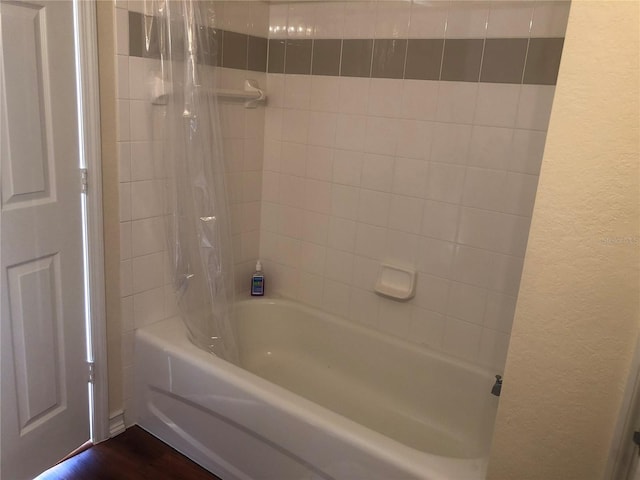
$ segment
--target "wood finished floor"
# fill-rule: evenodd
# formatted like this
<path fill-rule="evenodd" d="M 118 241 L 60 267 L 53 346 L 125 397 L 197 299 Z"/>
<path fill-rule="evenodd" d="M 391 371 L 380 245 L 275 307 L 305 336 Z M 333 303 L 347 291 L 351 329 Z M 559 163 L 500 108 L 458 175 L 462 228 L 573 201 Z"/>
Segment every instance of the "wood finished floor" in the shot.
<path fill-rule="evenodd" d="M 107 441 L 94 446 L 73 457 L 68 459 L 39 476 L 36 480 L 174 480 L 221 480 L 184 456 L 137 426 L 129 428 L 123 433 Z"/>

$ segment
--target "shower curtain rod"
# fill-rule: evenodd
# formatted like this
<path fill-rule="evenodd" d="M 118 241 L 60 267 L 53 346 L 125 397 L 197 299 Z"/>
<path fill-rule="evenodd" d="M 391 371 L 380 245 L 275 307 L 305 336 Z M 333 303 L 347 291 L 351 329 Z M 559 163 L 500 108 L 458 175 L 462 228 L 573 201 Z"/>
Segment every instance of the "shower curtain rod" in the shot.
<path fill-rule="evenodd" d="M 257 81 L 248 79 L 244 81 L 244 90 L 226 89 L 203 89 L 204 93 L 216 96 L 221 99 L 244 100 L 246 108 L 256 108 L 259 103 L 266 101 L 267 97 L 263 89 L 260 88 Z M 168 82 L 164 82 L 161 78 L 156 76 L 153 81 L 152 90 L 152 105 L 166 105 L 168 100 L 168 96 L 172 94 L 172 85 Z"/>

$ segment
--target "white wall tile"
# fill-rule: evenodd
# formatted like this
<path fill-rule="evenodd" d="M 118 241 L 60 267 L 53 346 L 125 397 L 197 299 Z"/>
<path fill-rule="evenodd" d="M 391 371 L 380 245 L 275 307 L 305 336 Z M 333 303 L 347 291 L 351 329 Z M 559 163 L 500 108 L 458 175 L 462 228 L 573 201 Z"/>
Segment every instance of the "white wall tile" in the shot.
<path fill-rule="evenodd" d="M 462 210 L 458 235 L 458 243 L 510 255 L 524 255 L 528 234 L 530 220 L 526 217 L 519 216 L 490 211 L 471 208 L 463 208 Z"/>
<path fill-rule="evenodd" d="M 486 308 L 485 308 L 483 325 L 488 328 L 506 333 L 510 333 L 516 308 L 516 297 L 505 295 L 495 292 L 489 291 L 487 297 Z"/>
<path fill-rule="evenodd" d="M 363 162 L 363 153 L 358 151 L 342 150 L 339 149 L 334 151 L 334 156 L 332 180 L 334 183 L 348 185 L 359 186 L 361 181 L 362 168 Z"/>
<path fill-rule="evenodd" d="M 505 205 L 503 211 L 516 215 L 531 216 L 533 211 L 538 182 L 538 176 L 509 172 L 507 178 L 505 196 Z"/>
<path fill-rule="evenodd" d="M 119 182 L 127 182 L 131 181 L 131 150 L 129 142 L 117 142 L 118 152 L 118 170 Z"/>
<path fill-rule="evenodd" d="M 396 195 L 392 195 L 390 206 L 388 227 L 394 229 L 415 234 L 420 233 L 423 213 L 423 207 L 424 201 L 418 198 Z"/>
<path fill-rule="evenodd" d="M 513 134 L 511 154 L 510 156 L 509 169 L 517 172 L 538 175 L 540 171 L 546 139 L 546 131 L 522 130 L 516 129 Z"/>
<path fill-rule="evenodd" d="M 379 305 L 379 315 L 378 324 L 380 331 L 387 333 L 393 336 L 405 339 L 409 337 L 409 329 L 412 318 L 412 306 L 407 303 L 400 303 L 389 299 L 381 298 Z"/>
<path fill-rule="evenodd" d="M 339 77 L 339 112 L 351 114 L 364 114 L 368 112 L 370 81 L 372 81 L 368 78 L 350 77 Z"/>
<path fill-rule="evenodd" d="M 315 25 L 314 38 L 342 38 L 345 19 L 344 11 L 345 7 L 343 3 L 339 2 L 332 2 L 320 3 L 320 2 L 316 4 L 315 13 Z"/>
<path fill-rule="evenodd" d="M 312 76 L 308 75 L 285 75 L 285 86 L 284 90 L 283 107 L 291 109 L 308 109 L 310 105 Z"/>
<path fill-rule="evenodd" d="M 391 191 L 393 180 L 394 162 L 394 158 L 389 156 L 366 153 L 363 156 L 363 165 L 361 179 L 361 187 L 369 189 L 383 191 Z"/>
<path fill-rule="evenodd" d="M 298 208 L 286 206 L 280 206 L 277 219 L 278 225 L 277 231 L 282 235 L 294 238 L 300 238 L 300 228 L 303 212 Z"/>
<path fill-rule="evenodd" d="M 402 119 L 398 121 L 398 140 L 396 148 L 396 156 L 400 157 L 411 158 L 424 159 L 428 160 L 430 156 L 434 123 L 414 120 L 404 120 Z"/>
<path fill-rule="evenodd" d="M 487 294 L 485 289 L 469 285 L 456 282 L 451 283 L 447 309 L 447 315 L 451 316 L 479 325 L 483 324 Z"/>
<path fill-rule="evenodd" d="M 162 286 L 163 282 L 163 253 L 154 254 L 136 257 L 132 258 L 132 267 L 133 289 L 134 294 Z"/>
<path fill-rule="evenodd" d="M 354 255 L 351 253 L 331 248 L 328 248 L 326 253 L 325 274 L 326 278 L 346 284 L 350 283 L 352 278 L 353 272 Z"/>
<path fill-rule="evenodd" d="M 386 155 L 392 155 L 395 153 L 398 134 L 398 120 L 394 118 L 373 117 L 369 115 L 366 122 L 365 145 L 365 152 Z"/>
<path fill-rule="evenodd" d="M 372 292 L 378 276 L 380 265 L 378 260 L 358 255 L 357 254 L 354 258 L 353 286 Z"/>
<path fill-rule="evenodd" d="M 387 230 L 386 228 L 360 223 L 359 223 L 357 228 L 355 252 L 356 254 L 374 259 L 382 259 L 385 253 Z"/>
<path fill-rule="evenodd" d="M 474 124 L 479 125 L 506 127 L 512 127 L 515 125 L 521 86 L 517 85 L 486 83 L 480 83 L 478 89 L 477 102 L 474 120 Z"/>
<path fill-rule="evenodd" d="M 425 236 L 448 241 L 455 241 L 457 233 L 457 229 L 459 213 L 459 206 L 451 204 L 427 200 L 424 206 L 421 234 Z"/>
<path fill-rule="evenodd" d="M 269 38 L 287 38 L 288 11 L 288 4 L 273 4 L 269 6 Z"/>
<path fill-rule="evenodd" d="M 377 2 L 377 7 L 375 29 L 375 37 L 384 39 L 389 38 L 406 38 L 409 31 L 409 23 L 411 11 L 411 2 L 407 2 L 387 1 L 381 0 Z"/>
<path fill-rule="evenodd" d="M 340 77 L 313 75 L 311 79 L 310 108 L 312 111 L 333 112 L 340 112 L 339 105 L 340 98 L 338 93 L 340 88 Z"/>
<path fill-rule="evenodd" d="M 337 217 L 331 217 L 329 224 L 328 239 L 328 246 L 332 248 L 349 252 L 353 252 L 355 247 L 356 230 L 357 226 L 355 221 L 345 219 Z"/>
<path fill-rule="evenodd" d="M 154 181 L 131 182 L 131 216 L 133 220 L 157 216 L 162 213 L 163 209 L 160 184 Z"/>
<path fill-rule="evenodd" d="M 120 222 L 131 221 L 131 183 L 119 183 L 119 218 Z"/>
<path fill-rule="evenodd" d="M 419 271 L 443 278 L 450 278 L 453 258 L 455 250 L 455 244 L 453 243 L 427 237 L 420 237 L 417 251 L 416 264 Z"/>
<path fill-rule="evenodd" d="M 412 270 L 415 269 L 416 257 L 417 256 L 419 236 L 405 232 L 390 229 L 387 232 L 387 239 L 385 251 L 384 261 L 394 265 L 398 265 Z"/>
<path fill-rule="evenodd" d="M 329 219 L 329 215 L 313 212 L 307 212 L 304 216 L 302 220 L 300 234 L 301 239 L 306 241 L 324 245 L 327 241 Z"/>
<path fill-rule="evenodd" d="M 359 189 L 355 187 L 334 184 L 332 185 L 331 200 L 331 214 L 336 216 L 356 220 L 358 215 L 359 195 Z"/>
<path fill-rule="evenodd" d="M 368 2 L 345 2 L 345 19 L 343 35 L 344 38 L 373 38 L 375 33 L 376 19 L 376 1 L 370 1 Z"/>
<path fill-rule="evenodd" d="M 360 192 L 358 208 L 358 221 L 369 224 L 379 226 L 386 227 L 389 215 L 390 201 L 390 194 L 382 192 L 363 189 Z"/>
<path fill-rule="evenodd" d="M 533 15 L 534 1 L 491 1 L 487 32 L 487 37 L 494 38 L 507 38 L 528 37 L 529 35 Z"/>
<path fill-rule="evenodd" d="M 465 178 L 465 166 L 447 164 L 445 163 L 431 162 L 429 166 L 429 173 L 427 185 L 427 193 L 426 195 L 428 199 L 452 203 L 459 203 L 462 197 Z"/>
<path fill-rule="evenodd" d="M 317 308 L 322 308 L 323 302 L 324 277 L 303 271 L 299 273 L 300 285 L 298 293 L 298 299 L 302 302 Z"/>
<path fill-rule="evenodd" d="M 378 315 L 380 298 L 374 293 L 357 288 L 353 288 L 351 292 L 350 307 L 350 313 L 349 317 L 356 322 L 364 324 L 377 329 L 378 323 Z"/>
<path fill-rule="evenodd" d="M 471 125 L 439 123 L 435 125 L 430 161 L 459 164 L 466 164 L 467 160 L 472 128 Z"/>
<path fill-rule="evenodd" d="M 416 291 L 415 304 L 426 309 L 441 313 L 446 313 L 450 287 L 450 281 L 436 276 L 426 274 L 421 272 L 418 275 L 416 286 Z"/>
<path fill-rule="evenodd" d="M 282 142 L 281 149 L 281 159 L 280 172 L 287 175 L 292 175 L 304 178 L 306 170 L 307 144 L 303 144 L 286 142 Z"/>
<path fill-rule="evenodd" d="M 344 318 L 349 317 L 349 310 L 350 290 L 347 285 L 332 280 L 326 279 L 324 283 L 324 292 L 323 299 L 324 309 L 334 314 Z"/>
<path fill-rule="evenodd" d="M 478 93 L 478 84 L 473 82 L 461 82 L 441 81 L 439 85 L 437 101 L 437 110 L 436 119 L 441 122 L 466 123 L 472 123 L 474 116 L 476 105 L 476 100 Z"/>
<path fill-rule="evenodd" d="M 495 369 L 499 372 L 503 372 L 508 351 L 509 341 L 509 335 L 501 332 L 497 332 L 489 329 L 483 329 L 481 334 L 480 345 L 480 349 L 478 355 L 478 361 L 481 365 Z"/>
<path fill-rule="evenodd" d="M 120 260 L 126 260 L 131 258 L 132 249 L 131 240 L 131 222 L 120 222 Z"/>
<path fill-rule="evenodd" d="M 159 252 L 166 248 L 166 241 L 164 235 L 164 221 L 162 217 L 153 217 L 131 222 L 132 234 L 132 252 L 133 256 L 139 256 Z"/>
<path fill-rule="evenodd" d="M 364 148 L 367 123 L 367 117 L 362 115 L 339 114 L 337 120 L 335 146 L 338 148 L 352 150 L 361 150 Z"/>
<path fill-rule="evenodd" d="M 486 29 L 489 11 L 487 2 L 459 1 L 451 2 L 447 19 L 446 38 L 483 38 L 486 34 Z"/>
<path fill-rule="evenodd" d="M 302 204 L 305 209 L 312 211 L 326 214 L 331 212 L 332 206 L 332 187 L 331 183 L 318 181 L 310 179 L 305 179 L 303 186 L 303 200 Z"/>
<path fill-rule="evenodd" d="M 436 348 L 440 348 L 444 336 L 445 318 L 443 314 L 420 308 L 414 307 L 412 314 L 412 318 L 409 327 L 409 335 L 413 340 L 425 345 Z"/>
<path fill-rule="evenodd" d="M 439 92 L 439 82 L 435 81 L 417 80 L 404 80 L 404 84 L 402 92 L 401 117 L 406 119 L 429 120 L 435 120 L 437 115 Z"/>
<path fill-rule="evenodd" d="M 299 3 L 290 3 L 288 11 L 288 28 L 287 30 L 289 38 L 312 38 L 315 27 L 315 9 L 313 4 Z"/>
<path fill-rule="evenodd" d="M 478 126 L 474 126 L 472 130 L 468 158 L 468 165 L 487 168 L 507 170 L 514 156 L 512 148 L 512 142 L 513 130 L 508 128 Z"/>
<path fill-rule="evenodd" d="M 424 198 L 426 196 L 428 172 L 429 163 L 422 160 L 400 158 L 396 158 L 395 165 L 392 190 L 394 193 L 407 195 Z"/>
<path fill-rule="evenodd" d="M 119 55 L 129 55 L 129 14 L 127 10 L 119 8 L 116 8 L 115 12 L 116 42 L 116 53 Z"/>
<path fill-rule="evenodd" d="M 519 289 L 520 281 L 522 273 L 523 258 L 519 257 L 504 255 L 492 255 L 492 269 L 488 271 L 489 275 L 486 282 L 488 288 L 500 292 L 513 296 L 517 296 Z"/>
<path fill-rule="evenodd" d="M 521 90 L 516 121 L 516 127 L 526 129 L 546 131 L 551 111 L 555 89 L 555 86 L 537 85 L 522 85 Z"/>
<path fill-rule="evenodd" d="M 306 242 L 300 242 L 300 265 L 302 270 L 317 275 L 324 275 L 325 269 L 326 247 L 314 243 Z"/>
<path fill-rule="evenodd" d="M 402 106 L 403 86 L 404 80 L 377 78 L 372 78 L 370 81 L 369 93 L 368 114 L 371 115 L 397 118 L 399 116 Z"/>
<path fill-rule="evenodd" d="M 118 114 L 116 125 L 116 138 L 118 142 L 126 141 L 130 141 L 130 106 L 128 100 L 117 100 L 117 116 Z"/>
<path fill-rule="evenodd" d="M 445 29 L 448 11 L 448 2 L 417 2 L 413 1 L 411 9 L 411 15 L 409 33 L 409 38 L 444 38 Z"/>
<path fill-rule="evenodd" d="M 317 112 L 311 111 L 309 117 L 309 134 L 308 143 L 311 145 L 315 145 L 331 147 L 335 144 L 337 113 Z"/>
<path fill-rule="evenodd" d="M 282 140 L 285 141 L 297 143 L 306 143 L 307 141 L 309 126 L 309 110 L 303 110 L 283 109 L 282 126 Z"/>
<path fill-rule="evenodd" d="M 310 145 L 307 149 L 306 170 L 306 177 L 323 181 L 331 181 L 333 173 L 334 150 L 330 148 Z"/>
<path fill-rule="evenodd" d="M 466 173 L 462 203 L 467 206 L 484 209 L 500 211 L 505 206 L 505 194 L 507 178 L 507 172 L 503 170 L 494 170 L 469 167 Z"/>
<path fill-rule="evenodd" d="M 152 120 L 152 106 L 150 102 L 137 100 L 130 100 L 130 107 L 131 122 L 130 129 L 130 139 L 133 141 L 149 141 L 153 140 Z"/>
<path fill-rule="evenodd" d="M 488 272 L 495 267 L 491 263 L 496 260 L 497 256 L 488 251 L 461 245 L 456 245 L 452 267 L 452 279 L 465 283 L 471 284 L 482 287 L 486 287 L 489 283 Z"/>
<path fill-rule="evenodd" d="M 129 57 L 125 55 L 117 55 L 117 71 L 116 94 L 116 98 L 121 99 L 129 99 Z"/>
<path fill-rule="evenodd" d="M 482 327 L 477 325 L 453 318 L 447 317 L 442 345 L 443 350 L 448 354 L 470 361 L 475 361 L 479 353 L 480 345 L 480 340 L 482 332 Z"/>
<path fill-rule="evenodd" d="M 535 7 L 532 21 L 531 36 L 536 37 L 564 37 L 568 19 L 570 7 L 570 1 L 553 0 L 551 1 L 537 1 Z"/>
<path fill-rule="evenodd" d="M 131 181 L 151 180 L 161 175 L 161 168 L 154 164 L 154 159 L 153 148 L 153 142 L 130 142 L 131 158 Z"/>
<path fill-rule="evenodd" d="M 164 288 L 156 288 L 134 295 L 133 299 L 134 319 L 135 327 L 140 328 L 151 324 L 161 320 L 164 318 Z"/>

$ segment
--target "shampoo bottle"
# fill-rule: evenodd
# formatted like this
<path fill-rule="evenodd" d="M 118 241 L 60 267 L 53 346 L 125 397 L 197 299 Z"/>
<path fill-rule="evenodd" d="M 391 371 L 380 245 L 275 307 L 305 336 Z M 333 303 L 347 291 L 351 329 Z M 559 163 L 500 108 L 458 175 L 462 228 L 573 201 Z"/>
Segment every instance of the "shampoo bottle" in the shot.
<path fill-rule="evenodd" d="M 264 296 L 264 275 L 262 271 L 262 265 L 259 259 L 256 264 L 256 270 L 252 276 L 251 287 L 251 296 Z"/>

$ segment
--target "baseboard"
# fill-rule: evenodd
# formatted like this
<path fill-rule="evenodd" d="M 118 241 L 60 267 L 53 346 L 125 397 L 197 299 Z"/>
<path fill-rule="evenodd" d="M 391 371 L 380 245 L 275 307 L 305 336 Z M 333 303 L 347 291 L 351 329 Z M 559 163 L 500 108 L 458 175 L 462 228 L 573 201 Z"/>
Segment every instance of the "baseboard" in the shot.
<path fill-rule="evenodd" d="M 126 428 L 124 418 L 124 412 L 122 409 L 114 412 L 110 414 L 109 419 L 109 432 L 111 438 L 125 431 Z"/>

